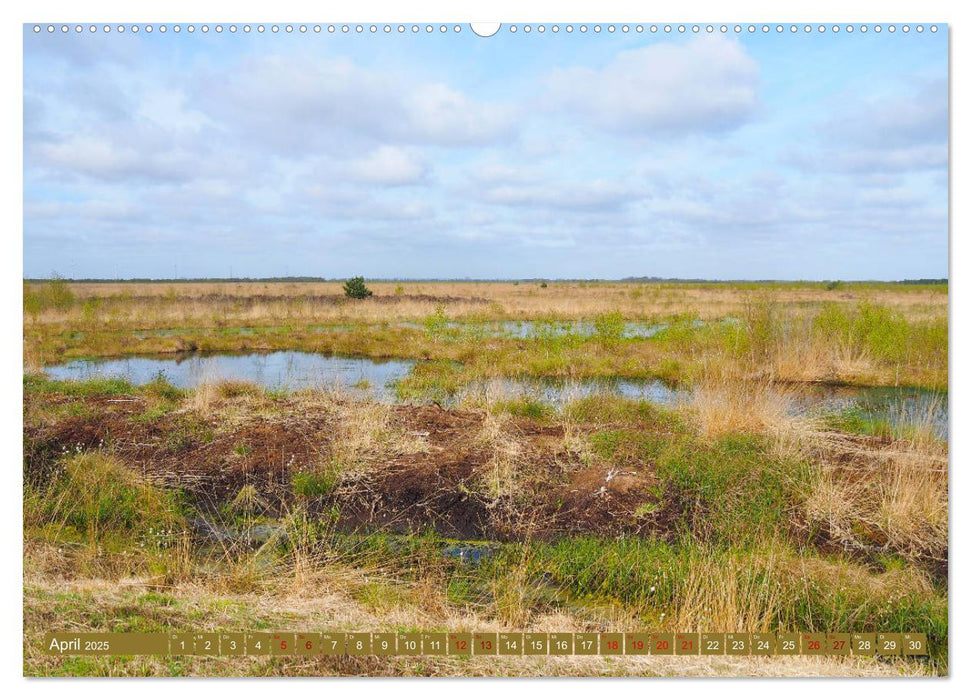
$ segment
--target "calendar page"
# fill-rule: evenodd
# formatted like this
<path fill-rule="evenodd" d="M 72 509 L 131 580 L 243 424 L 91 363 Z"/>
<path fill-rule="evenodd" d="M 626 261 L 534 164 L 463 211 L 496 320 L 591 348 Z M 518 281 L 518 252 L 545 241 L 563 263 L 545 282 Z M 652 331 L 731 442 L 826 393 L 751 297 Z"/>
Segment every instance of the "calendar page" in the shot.
<path fill-rule="evenodd" d="M 77 21 L 23 23 L 22 407 L 23 659 L 24 676 L 479 676 L 938 677 L 949 674 L 949 25 L 945 22 L 651 22 L 645 6 L 625 21 L 411 22 Z"/>

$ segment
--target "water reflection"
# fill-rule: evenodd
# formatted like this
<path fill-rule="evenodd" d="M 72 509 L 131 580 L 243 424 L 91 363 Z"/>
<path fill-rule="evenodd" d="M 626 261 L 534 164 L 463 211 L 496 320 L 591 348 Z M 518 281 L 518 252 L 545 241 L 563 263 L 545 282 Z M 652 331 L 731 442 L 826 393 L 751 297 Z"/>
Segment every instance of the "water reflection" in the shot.
<path fill-rule="evenodd" d="M 133 357 L 99 360 L 78 360 L 44 369 L 51 378 L 81 380 L 104 377 L 123 378 L 136 385 L 145 384 L 160 376 L 179 388 L 191 388 L 205 383 L 229 380 L 249 381 L 271 389 L 336 389 L 386 402 L 396 402 L 395 384 L 406 377 L 415 363 L 408 360 L 380 360 L 334 356 L 294 351 L 283 351 L 264 354 L 186 355 L 158 357 Z M 878 387 L 865 388 L 812 385 L 787 394 L 792 413 L 807 412 L 818 415 L 850 412 L 860 420 L 885 422 L 896 428 L 904 426 L 927 426 L 945 440 L 948 436 L 948 395 L 921 389 Z M 494 400 L 525 398 L 558 407 L 573 400 L 594 396 L 616 396 L 670 406 L 691 400 L 691 390 L 674 388 L 657 379 L 600 378 L 573 380 L 537 378 L 501 378 L 473 382 L 461 388 L 448 402 L 453 405 Z"/>

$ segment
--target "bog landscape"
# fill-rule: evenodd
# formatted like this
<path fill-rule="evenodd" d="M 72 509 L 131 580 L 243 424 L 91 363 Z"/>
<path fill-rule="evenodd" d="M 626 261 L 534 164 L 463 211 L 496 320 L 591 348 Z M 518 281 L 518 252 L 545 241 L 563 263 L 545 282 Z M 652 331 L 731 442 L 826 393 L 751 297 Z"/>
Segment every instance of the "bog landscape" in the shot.
<path fill-rule="evenodd" d="M 26 676 L 702 676 L 949 676 L 949 49 L 947 24 L 548 24 L 460 24 L 29 24 L 23 26 L 23 671 Z M 494 635 L 497 652 L 512 635 L 560 633 L 599 644 L 597 652 L 517 654 L 313 654 L 293 636 L 286 655 L 223 655 L 224 634 L 383 634 L 400 646 L 406 635 Z M 54 633 L 67 645 L 80 634 L 140 633 L 172 653 L 47 653 Z M 926 635 L 926 654 L 836 654 L 863 634 Z M 642 635 L 725 634 L 722 655 L 663 655 Z M 729 633 L 779 640 L 778 654 L 728 654 Z M 175 641 L 205 634 L 220 645 L 219 655 L 189 654 Z M 789 656 L 783 633 L 803 645 Z M 637 639 L 651 654 L 627 653 Z"/>
<path fill-rule="evenodd" d="M 24 673 L 43 675 L 943 675 L 948 669 L 948 292 L 947 283 L 718 283 L 658 281 L 307 281 L 281 280 L 78 282 L 53 277 L 24 282 Z M 64 628 L 80 631 L 257 630 L 430 631 L 758 631 L 923 632 L 929 637 L 930 658 L 686 657 L 315 657 L 48 657 L 36 645 L 47 631 Z"/>

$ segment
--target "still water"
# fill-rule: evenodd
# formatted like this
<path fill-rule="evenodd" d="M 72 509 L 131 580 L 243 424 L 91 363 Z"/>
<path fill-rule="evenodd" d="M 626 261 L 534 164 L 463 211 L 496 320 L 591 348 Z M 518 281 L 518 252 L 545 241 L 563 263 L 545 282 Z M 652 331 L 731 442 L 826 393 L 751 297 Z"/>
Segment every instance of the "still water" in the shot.
<path fill-rule="evenodd" d="M 160 376 L 179 388 L 190 388 L 206 383 L 230 380 L 249 381 L 271 389 L 293 389 L 316 388 L 345 391 L 354 396 L 369 397 L 386 402 L 396 401 L 395 383 L 406 377 L 414 365 L 414 361 L 344 357 L 292 351 L 262 354 L 187 355 L 156 357 L 133 357 L 98 360 L 77 360 L 44 369 L 51 378 L 82 380 L 101 377 L 121 377 L 137 385 L 147 383 Z M 940 436 L 946 439 L 948 434 L 948 409 L 947 394 L 912 388 L 811 386 L 803 389 L 789 401 L 792 412 L 831 413 L 852 410 L 860 417 L 871 420 L 885 420 L 897 426 L 929 423 Z M 576 399 L 599 395 L 619 396 L 670 406 L 691 399 L 690 389 L 677 389 L 655 379 L 638 380 L 614 378 L 563 380 L 536 378 L 501 378 L 472 383 L 462 388 L 453 399 L 454 404 L 466 399 L 502 399 L 526 397 L 557 406 Z"/>
<path fill-rule="evenodd" d="M 371 395 L 381 400 L 393 400 L 393 383 L 407 375 L 415 362 L 404 360 L 379 360 L 343 357 L 301 352 L 283 351 L 264 354 L 182 355 L 175 357 L 133 357 L 99 360 L 78 360 L 44 369 L 51 378 L 83 380 L 101 377 L 121 377 L 136 385 L 145 384 L 160 376 L 176 387 L 190 388 L 206 383 L 230 380 L 241 380 L 255 383 L 267 388 L 296 390 L 309 388 L 344 389 L 354 393 Z"/>

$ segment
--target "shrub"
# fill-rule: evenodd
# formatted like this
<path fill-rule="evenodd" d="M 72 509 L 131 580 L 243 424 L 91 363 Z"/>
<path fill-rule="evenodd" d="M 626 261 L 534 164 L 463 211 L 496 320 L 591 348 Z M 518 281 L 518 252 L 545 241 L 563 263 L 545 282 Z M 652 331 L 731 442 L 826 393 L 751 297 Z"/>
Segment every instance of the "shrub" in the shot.
<path fill-rule="evenodd" d="M 58 310 L 65 310 L 70 308 L 74 304 L 75 298 L 74 294 L 69 287 L 66 281 L 58 275 L 54 274 L 51 279 L 47 282 L 45 292 L 50 306 Z"/>
<path fill-rule="evenodd" d="M 856 352 L 866 353 L 878 361 L 891 362 L 943 360 L 946 356 L 947 338 L 946 322 L 909 322 L 901 313 L 883 305 L 862 302 L 854 309 L 846 309 L 835 304 L 826 304 L 813 321 L 813 329 L 819 337 L 830 341 L 834 340 Z"/>
<path fill-rule="evenodd" d="M 611 312 L 600 315 L 596 318 L 594 322 L 596 338 L 603 343 L 608 344 L 612 344 L 619 341 L 624 337 L 625 327 L 624 319 L 621 313 L 617 312 Z"/>
<path fill-rule="evenodd" d="M 855 335 L 864 348 L 877 358 L 890 361 L 901 361 L 906 355 L 910 332 L 910 325 L 902 314 L 885 306 L 861 302 L 858 308 L 858 315 L 855 321 L 853 330 Z"/>
<path fill-rule="evenodd" d="M 70 309 L 75 304 L 75 296 L 66 281 L 58 275 L 54 273 L 49 281 L 39 287 L 25 284 L 23 290 L 23 309 L 32 316 L 49 309 L 64 310 Z"/>
<path fill-rule="evenodd" d="M 753 360 L 758 362 L 765 361 L 771 354 L 773 349 L 778 347 L 783 335 L 783 320 L 780 316 L 778 306 L 773 300 L 765 298 L 746 305 L 743 312 L 742 325 L 745 334 L 744 339 Z"/>
<path fill-rule="evenodd" d="M 428 335 L 435 338 L 445 335 L 449 328 L 449 320 L 446 314 L 444 305 L 438 305 L 434 313 L 427 316 L 423 319 L 423 324 Z"/>
<path fill-rule="evenodd" d="M 824 305 L 820 311 L 813 320 L 813 328 L 820 338 L 847 345 L 852 345 L 851 319 L 849 314 L 836 303 L 829 303 Z"/>
<path fill-rule="evenodd" d="M 372 296 L 372 291 L 366 287 L 364 278 L 360 276 L 348 279 L 344 286 L 344 292 L 346 297 L 357 299 L 363 299 Z"/>
<path fill-rule="evenodd" d="M 97 311 L 100 306 L 100 299 L 94 298 L 85 301 L 82 308 L 82 316 L 85 321 L 89 322 L 94 321 Z"/>

